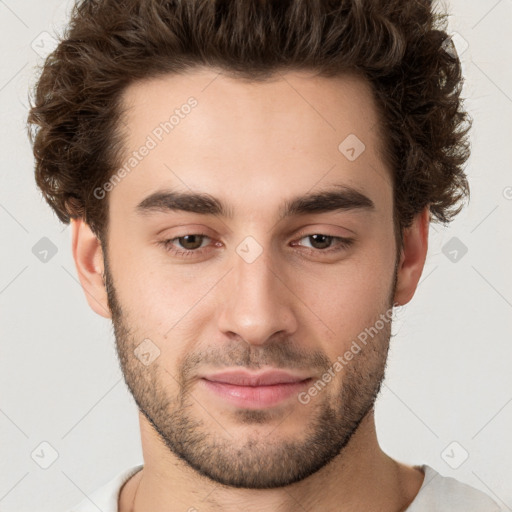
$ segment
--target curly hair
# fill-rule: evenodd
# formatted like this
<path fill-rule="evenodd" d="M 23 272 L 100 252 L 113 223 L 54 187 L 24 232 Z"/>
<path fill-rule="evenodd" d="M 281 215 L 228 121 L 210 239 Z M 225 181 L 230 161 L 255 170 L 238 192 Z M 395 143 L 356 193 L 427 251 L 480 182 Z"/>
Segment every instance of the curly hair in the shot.
<path fill-rule="evenodd" d="M 432 220 L 448 223 L 460 210 L 470 191 L 463 167 L 470 154 L 468 136 L 471 120 L 463 108 L 461 66 L 446 30 L 447 14 L 436 12 L 431 0 L 122 0 L 81 0 L 74 7 L 69 24 L 57 48 L 46 59 L 34 91 L 28 118 L 29 135 L 34 147 L 36 184 L 61 221 L 68 223 L 71 218 L 83 218 L 99 237 L 104 233 L 108 219 L 108 203 L 94 196 L 93 191 L 107 181 L 119 164 L 123 141 L 119 128 L 122 92 L 134 82 L 171 73 L 182 73 L 199 66 L 216 67 L 237 78 L 258 81 L 287 70 L 311 70 L 328 77 L 346 73 L 358 73 L 369 81 L 378 106 L 384 158 L 392 171 L 394 187 L 394 218 L 401 237 L 403 229 L 410 225 L 415 215 L 428 206 Z"/>

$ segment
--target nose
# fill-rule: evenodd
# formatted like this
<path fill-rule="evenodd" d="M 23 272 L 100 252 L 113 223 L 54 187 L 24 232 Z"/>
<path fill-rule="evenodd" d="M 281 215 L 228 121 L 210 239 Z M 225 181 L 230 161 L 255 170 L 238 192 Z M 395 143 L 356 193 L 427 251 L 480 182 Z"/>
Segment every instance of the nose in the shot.
<path fill-rule="evenodd" d="M 294 334 L 297 328 L 297 319 L 294 307 L 295 297 L 290 289 L 285 269 L 264 252 L 253 261 L 249 262 L 235 252 L 233 256 L 233 269 L 230 273 L 222 290 L 224 295 L 221 300 L 221 311 L 218 318 L 218 327 L 223 334 L 232 337 L 238 336 L 251 345 L 263 345 L 271 338 L 278 333 L 285 338 Z"/>

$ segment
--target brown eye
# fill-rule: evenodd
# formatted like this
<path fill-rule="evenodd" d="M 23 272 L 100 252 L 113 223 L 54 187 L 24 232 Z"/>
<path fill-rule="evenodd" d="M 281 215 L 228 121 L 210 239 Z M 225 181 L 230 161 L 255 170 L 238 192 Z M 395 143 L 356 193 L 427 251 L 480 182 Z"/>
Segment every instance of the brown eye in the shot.
<path fill-rule="evenodd" d="M 207 242 L 211 239 L 207 235 L 200 233 L 190 234 L 165 240 L 159 243 L 170 253 L 176 256 L 181 256 L 186 257 L 196 256 L 206 250 L 208 243 L 204 244 L 205 240 Z"/>
<path fill-rule="evenodd" d="M 204 235 L 193 234 L 191 235 L 186 235 L 182 237 L 176 238 L 176 239 L 182 248 L 188 250 L 194 250 L 200 248 L 204 239 Z"/>
<path fill-rule="evenodd" d="M 307 237 L 310 241 L 313 248 L 318 249 L 324 249 L 329 248 L 333 240 L 333 237 L 331 236 L 320 234 L 313 234 L 315 235 L 310 235 Z"/>
<path fill-rule="evenodd" d="M 317 233 L 310 234 L 300 233 L 298 240 L 292 244 L 296 247 L 303 247 L 303 249 L 311 253 L 320 255 L 321 254 L 333 254 L 346 250 L 354 243 L 354 239 Z"/>

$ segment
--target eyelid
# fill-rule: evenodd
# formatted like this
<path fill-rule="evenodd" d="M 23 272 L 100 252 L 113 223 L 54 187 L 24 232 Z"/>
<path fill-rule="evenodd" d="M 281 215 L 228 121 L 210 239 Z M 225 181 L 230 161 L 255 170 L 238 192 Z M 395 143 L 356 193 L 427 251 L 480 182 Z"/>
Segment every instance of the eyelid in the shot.
<path fill-rule="evenodd" d="M 333 234 L 330 229 L 326 229 L 322 227 L 318 228 L 312 227 L 308 227 L 300 230 L 294 237 L 294 241 L 298 240 L 305 237 L 316 235 L 322 235 L 334 238 L 343 240 L 348 241 L 348 240 L 355 241 L 356 239 L 355 233 L 351 230 L 344 228 L 345 230 L 350 232 L 351 234 L 346 236 L 341 234 Z"/>
<path fill-rule="evenodd" d="M 332 224 L 323 222 L 317 223 L 312 223 L 300 228 L 298 234 L 294 237 L 316 234 L 329 234 L 329 236 L 334 236 L 342 238 L 349 238 L 357 236 L 357 232 L 345 226 L 342 226 L 338 224 Z M 335 233 L 340 231 L 347 234 L 332 234 L 333 230 Z"/>
<path fill-rule="evenodd" d="M 354 237 L 344 237 L 326 234 L 321 232 L 313 232 L 311 233 L 306 233 L 302 236 L 295 239 L 298 241 L 310 237 L 314 235 L 321 235 L 333 239 L 336 243 L 332 246 L 325 249 L 317 249 L 305 246 L 299 243 L 299 246 L 304 248 L 308 253 L 316 255 L 321 257 L 324 256 L 328 256 L 339 253 L 350 248 L 356 241 Z"/>
<path fill-rule="evenodd" d="M 197 234 L 204 234 L 204 236 L 211 236 L 206 234 L 206 232 L 211 232 L 213 233 L 212 229 L 207 227 L 202 224 L 190 224 L 192 223 L 174 224 L 171 226 L 168 225 L 154 233 L 154 236 L 161 237 L 165 237 L 168 239 L 173 238 L 177 238 L 188 235 Z M 176 230 L 177 235 L 174 234 L 167 236 L 164 233 L 173 231 L 173 234 Z M 183 234 L 180 232 L 183 231 Z"/>
<path fill-rule="evenodd" d="M 212 237 L 200 231 L 195 232 L 191 231 L 177 236 L 173 236 L 172 238 L 166 238 L 159 243 L 163 244 L 165 247 L 172 246 L 176 248 L 176 251 L 183 252 L 190 252 L 199 253 L 203 250 L 207 248 L 211 243 L 204 247 L 201 247 L 197 249 L 191 250 L 185 248 L 181 249 L 172 243 L 176 241 L 187 236 L 196 236 L 201 237 L 204 239 L 209 239 L 210 241 L 215 243 Z"/>

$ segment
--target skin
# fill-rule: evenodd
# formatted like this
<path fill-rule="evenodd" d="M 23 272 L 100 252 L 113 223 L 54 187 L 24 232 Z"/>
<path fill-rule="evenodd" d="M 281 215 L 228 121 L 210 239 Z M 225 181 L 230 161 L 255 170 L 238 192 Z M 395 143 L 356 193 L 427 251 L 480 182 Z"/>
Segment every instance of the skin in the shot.
<path fill-rule="evenodd" d="M 424 479 L 420 470 L 394 460 L 381 450 L 376 435 L 373 404 L 383 378 L 390 336 L 390 322 L 307 404 L 294 397 L 268 409 L 248 410 L 228 403 L 203 386 L 199 376 L 213 370 L 244 367 L 253 371 L 273 367 L 286 368 L 317 380 L 349 348 L 354 339 L 394 305 L 404 305 L 412 298 L 422 272 L 427 250 L 428 210 L 419 213 L 404 234 L 403 247 L 398 254 L 394 238 L 392 177 L 381 156 L 377 110 L 368 83 L 354 75 L 327 78 L 304 72 L 279 73 L 274 80 L 258 83 L 238 81 L 207 67 L 178 76 L 167 76 L 130 85 L 124 95 L 126 156 L 141 146 L 154 128 L 193 95 L 199 103 L 109 194 L 109 231 L 105 247 L 81 219 L 73 221 L 73 254 L 82 286 L 92 310 L 113 321 L 118 352 L 125 379 L 139 407 L 144 468 L 125 484 L 119 496 L 120 511 L 296 511 L 298 502 L 307 511 L 405 510 L 415 497 Z M 370 199 L 375 207 L 302 214 L 279 220 L 283 201 L 338 186 L 353 188 Z M 225 202 L 232 217 L 166 210 L 138 213 L 136 206 L 151 193 L 162 190 L 207 193 Z M 354 161 L 349 161 L 337 147 L 350 134 L 356 134 L 367 149 Z M 177 251 L 192 247 L 181 236 L 205 233 L 197 244 L 202 252 L 186 257 L 170 253 L 161 243 L 168 239 Z M 133 352 L 145 338 L 160 350 L 158 357 L 146 367 Z M 249 264 L 236 249 L 250 235 L 263 252 Z M 327 248 L 310 237 L 316 234 L 355 239 L 351 245 L 326 254 L 325 250 L 339 245 L 336 237 Z"/>

